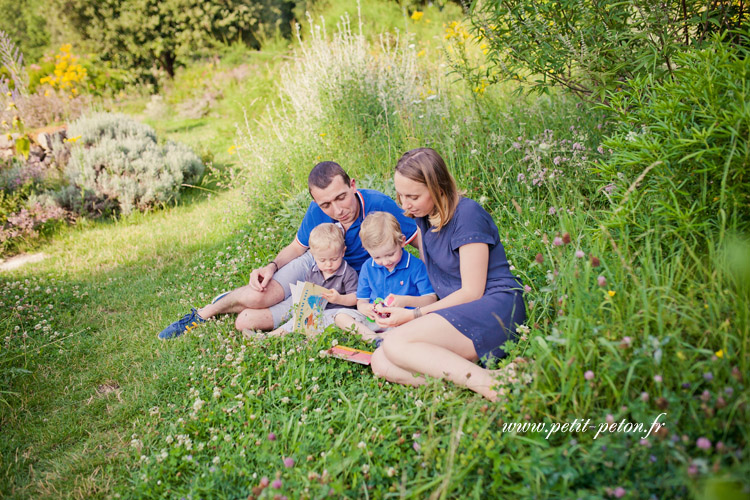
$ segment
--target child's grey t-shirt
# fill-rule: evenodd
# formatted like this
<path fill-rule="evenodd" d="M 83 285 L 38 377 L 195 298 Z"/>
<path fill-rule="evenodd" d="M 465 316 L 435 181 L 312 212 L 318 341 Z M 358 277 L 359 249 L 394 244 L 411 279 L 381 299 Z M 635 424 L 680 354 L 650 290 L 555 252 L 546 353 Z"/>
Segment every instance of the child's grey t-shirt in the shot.
<path fill-rule="evenodd" d="M 358 280 L 357 272 L 344 260 L 342 264 L 329 278 L 325 278 L 315 262 L 309 272 L 305 280 L 314 284 L 338 291 L 340 294 L 345 295 L 357 292 Z M 347 307 L 351 308 L 356 306 L 343 306 L 338 304 L 328 303 L 326 309 Z"/>

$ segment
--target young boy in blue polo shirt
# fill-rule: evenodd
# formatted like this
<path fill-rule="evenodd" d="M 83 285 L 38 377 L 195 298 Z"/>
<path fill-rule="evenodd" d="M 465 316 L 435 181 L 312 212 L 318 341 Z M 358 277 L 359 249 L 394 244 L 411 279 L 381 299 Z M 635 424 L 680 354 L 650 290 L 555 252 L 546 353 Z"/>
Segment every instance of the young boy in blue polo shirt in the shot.
<path fill-rule="evenodd" d="M 371 257 L 364 262 L 360 271 L 357 293 L 357 311 L 341 311 L 335 317 L 335 324 L 343 329 L 355 328 L 363 339 L 370 340 L 376 337 L 376 332 L 382 331 L 374 322 L 381 306 L 375 302 L 379 299 L 385 301 L 388 306 L 413 308 L 425 306 L 436 301 L 437 297 L 430 283 L 424 263 L 403 250 L 406 243 L 398 221 L 390 212 L 371 212 L 363 221 L 360 230 L 360 241 Z"/>

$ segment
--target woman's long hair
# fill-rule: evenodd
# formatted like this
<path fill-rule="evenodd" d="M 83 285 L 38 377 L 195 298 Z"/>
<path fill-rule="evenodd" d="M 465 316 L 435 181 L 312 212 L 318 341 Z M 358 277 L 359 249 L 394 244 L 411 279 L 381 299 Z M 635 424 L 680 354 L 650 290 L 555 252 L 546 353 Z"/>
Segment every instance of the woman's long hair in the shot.
<path fill-rule="evenodd" d="M 460 194 L 455 181 L 441 156 L 431 148 L 416 148 L 403 154 L 395 168 L 395 172 L 409 179 L 426 185 L 435 207 L 430 217 L 431 222 L 435 221 L 434 225 L 438 231 L 447 224 L 454 215 Z"/>

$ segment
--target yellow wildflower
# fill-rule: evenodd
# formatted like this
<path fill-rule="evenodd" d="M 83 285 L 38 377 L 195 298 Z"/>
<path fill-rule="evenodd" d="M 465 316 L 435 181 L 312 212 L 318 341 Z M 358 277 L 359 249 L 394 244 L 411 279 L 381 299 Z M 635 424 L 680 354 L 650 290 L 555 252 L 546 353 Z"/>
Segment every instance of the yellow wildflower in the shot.
<path fill-rule="evenodd" d="M 228 154 L 232 155 L 233 154 L 234 154 L 237 147 L 236 145 L 232 145 L 232 146 L 228 148 Z"/>
<path fill-rule="evenodd" d="M 725 357 L 724 356 L 724 352 L 722 348 L 721 350 L 715 352 L 716 357 L 721 358 Z"/>
<path fill-rule="evenodd" d="M 424 57 L 426 55 L 426 51 L 427 50 L 423 49 L 417 53 L 417 57 Z"/>
<path fill-rule="evenodd" d="M 73 143 L 77 142 L 81 137 L 81 135 L 80 135 L 73 137 L 64 139 L 64 142 Z"/>
<path fill-rule="evenodd" d="M 322 137 L 325 137 L 327 135 L 326 132 L 323 132 L 319 134 L 321 138 Z"/>
<path fill-rule="evenodd" d="M 421 20 L 424 14 L 424 12 L 418 11 L 414 11 L 411 16 L 411 19 L 417 22 Z"/>
<path fill-rule="evenodd" d="M 614 297 L 616 293 L 614 290 L 610 290 L 606 293 L 608 293 L 609 297 Z"/>

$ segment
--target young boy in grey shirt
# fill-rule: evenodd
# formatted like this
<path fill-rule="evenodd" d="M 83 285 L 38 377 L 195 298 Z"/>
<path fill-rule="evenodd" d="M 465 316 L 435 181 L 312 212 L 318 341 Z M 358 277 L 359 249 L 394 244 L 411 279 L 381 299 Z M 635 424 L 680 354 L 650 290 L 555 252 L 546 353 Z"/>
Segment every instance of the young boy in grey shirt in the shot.
<path fill-rule="evenodd" d="M 356 295 L 358 282 L 357 272 L 344 260 L 345 247 L 343 231 L 338 225 L 331 223 L 318 224 L 311 232 L 309 239 L 309 250 L 315 261 L 304 280 L 329 290 L 322 295 L 327 302 L 320 325 L 323 329 L 334 323 L 335 316 L 340 312 L 353 309 L 358 304 Z M 293 327 L 293 318 L 274 331 L 270 335 L 282 335 L 290 332 Z M 292 309 L 292 298 L 288 297 L 284 302 L 288 307 L 290 314 Z"/>

